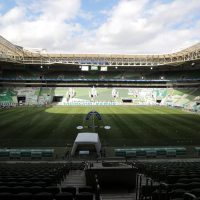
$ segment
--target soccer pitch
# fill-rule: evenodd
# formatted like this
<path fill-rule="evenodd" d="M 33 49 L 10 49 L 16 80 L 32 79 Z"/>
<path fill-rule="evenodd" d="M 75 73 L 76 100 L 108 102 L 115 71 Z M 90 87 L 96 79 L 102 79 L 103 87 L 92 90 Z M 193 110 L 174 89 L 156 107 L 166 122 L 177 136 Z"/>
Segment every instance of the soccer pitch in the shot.
<path fill-rule="evenodd" d="M 93 129 L 85 127 L 91 124 L 91 121 L 87 122 L 84 120 L 87 113 L 94 109 L 101 114 L 103 120 L 99 121 L 95 118 L 95 123 L 100 127 L 95 129 L 95 132 L 99 133 L 100 139 L 103 144 L 107 146 L 144 146 L 154 145 L 158 146 L 167 145 L 196 145 L 200 144 L 200 115 L 191 113 L 176 109 L 164 107 L 148 106 L 115 106 L 111 107 L 31 107 L 26 107 L 14 108 L 0 111 L 0 138 L 1 146 L 13 147 L 16 146 L 65 146 L 68 144 L 72 144 L 78 132 L 93 132 Z M 110 130 L 106 130 L 102 127 L 106 125 L 112 126 Z M 80 130 L 75 129 L 80 125 L 84 126 L 84 129 Z"/>

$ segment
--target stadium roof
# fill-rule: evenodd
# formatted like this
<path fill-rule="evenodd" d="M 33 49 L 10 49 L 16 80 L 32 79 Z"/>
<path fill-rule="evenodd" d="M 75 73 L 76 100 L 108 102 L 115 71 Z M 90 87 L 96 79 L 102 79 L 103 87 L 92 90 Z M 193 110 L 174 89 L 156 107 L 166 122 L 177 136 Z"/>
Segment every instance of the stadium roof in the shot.
<path fill-rule="evenodd" d="M 133 66 L 166 65 L 176 65 L 188 61 L 194 61 L 200 59 L 200 43 L 197 44 L 185 49 L 178 52 L 173 53 L 169 54 L 153 54 L 145 55 L 115 54 L 59 54 L 47 53 L 43 51 L 34 52 L 36 51 L 27 50 L 22 47 L 17 46 L 13 44 L 1 36 L 0 37 L 0 61 L 8 62 L 12 62 L 26 64 L 39 64 L 43 65 L 58 64 L 56 63 L 62 64 L 69 65 L 67 64 L 74 65 L 89 65 L 112 66 Z"/>

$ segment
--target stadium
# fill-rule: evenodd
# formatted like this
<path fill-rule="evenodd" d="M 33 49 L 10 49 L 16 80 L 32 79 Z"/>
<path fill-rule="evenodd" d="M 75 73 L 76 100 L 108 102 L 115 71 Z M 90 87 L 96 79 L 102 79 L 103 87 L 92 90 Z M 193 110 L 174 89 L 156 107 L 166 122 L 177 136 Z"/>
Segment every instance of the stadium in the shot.
<path fill-rule="evenodd" d="M 85 115 L 92 110 L 98 111 L 102 116 L 102 120 L 95 120 L 96 125 L 100 126 L 96 128 L 105 145 L 117 147 L 133 145 L 145 146 L 160 145 L 168 146 L 173 145 L 196 145 L 200 144 L 199 137 L 199 119 L 200 105 L 199 73 L 200 65 L 199 63 L 200 45 L 198 44 L 179 52 L 169 55 L 145 55 L 78 55 L 57 55 L 45 54 L 41 52 L 36 53 L 28 51 L 11 43 L 1 36 L 1 86 L 0 103 L 3 108 L 13 107 L 13 109 L 2 112 L 1 129 L 4 133 L 0 136 L 2 141 L 7 140 L 9 141 L 1 142 L 6 145 L 21 145 L 28 140 L 33 140 L 32 145 L 37 144 L 41 142 L 41 146 L 66 146 L 67 143 L 72 145 L 77 133 L 77 126 L 87 126 L 91 124 L 90 120 L 84 120 Z M 99 127 L 106 125 L 110 126 L 109 131 Z M 85 127 L 81 132 L 91 131 L 90 128 Z M 6 126 L 11 123 L 13 126 Z M 12 143 L 8 144 L 10 139 Z"/>
<path fill-rule="evenodd" d="M 22 45 L 11 42 L 3 34 L 0 38 L 0 199 L 7 200 L 37 200 L 41 199 L 52 200 L 110 200 L 114 199 L 135 200 L 160 200 L 164 199 L 197 200 L 200 196 L 200 164 L 199 160 L 200 152 L 200 42 L 171 53 L 134 54 L 102 53 L 51 53 L 42 49 L 28 49 Z"/>

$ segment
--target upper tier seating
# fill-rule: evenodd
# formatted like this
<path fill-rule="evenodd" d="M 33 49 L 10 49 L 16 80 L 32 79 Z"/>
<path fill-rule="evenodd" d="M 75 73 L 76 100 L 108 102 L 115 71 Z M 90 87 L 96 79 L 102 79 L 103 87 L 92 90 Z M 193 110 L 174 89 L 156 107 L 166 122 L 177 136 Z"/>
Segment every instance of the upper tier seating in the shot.
<path fill-rule="evenodd" d="M 89 72 L 81 71 L 59 71 L 61 70 L 56 71 L 45 69 L 47 70 L 26 69 L 22 70 L 17 70 L 19 71 L 11 70 L 3 70 L 0 76 L 0 79 L 5 80 L 16 80 L 20 81 L 27 80 L 31 81 L 38 80 L 49 80 L 60 81 L 64 80 L 81 79 L 95 79 L 102 80 L 107 79 L 130 80 L 178 80 L 195 79 L 199 79 L 200 75 L 200 70 L 178 71 L 147 71 L 149 70 L 139 72 L 135 71 L 117 71 L 117 70 L 101 72 L 103 71 L 87 71 Z"/>

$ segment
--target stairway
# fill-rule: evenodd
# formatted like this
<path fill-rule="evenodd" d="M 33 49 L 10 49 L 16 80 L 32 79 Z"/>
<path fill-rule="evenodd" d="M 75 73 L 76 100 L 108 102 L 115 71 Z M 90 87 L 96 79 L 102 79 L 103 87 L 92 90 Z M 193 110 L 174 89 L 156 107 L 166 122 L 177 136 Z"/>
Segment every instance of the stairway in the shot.
<path fill-rule="evenodd" d="M 136 193 L 114 193 L 104 194 L 105 193 L 101 194 L 101 199 L 104 200 L 134 200 L 136 199 L 135 194 Z"/>
<path fill-rule="evenodd" d="M 61 183 L 61 187 L 71 186 L 76 187 L 86 186 L 86 183 L 84 170 L 70 170 L 69 174 L 66 176 L 65 180 Z M 122 190 L 120 191 L 110 191 L 106 192 L 102 191 L 101 196 L 101 200 L 135 200 L 135 192 L 130 192 L 130 193 L 126 190 Z"/>
<path fill-rule="evenodd" d="M 70 170 L 69 174 L 66 177 L 66 178 L 61 184 L 62 187 L 66 186 L 70 186 L 79 187 L 84 186 L 86 185 L 85 180 L 85 175 L 84 170 Z"/>

